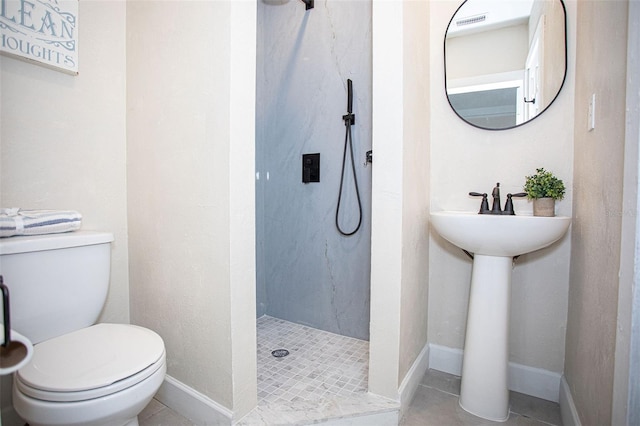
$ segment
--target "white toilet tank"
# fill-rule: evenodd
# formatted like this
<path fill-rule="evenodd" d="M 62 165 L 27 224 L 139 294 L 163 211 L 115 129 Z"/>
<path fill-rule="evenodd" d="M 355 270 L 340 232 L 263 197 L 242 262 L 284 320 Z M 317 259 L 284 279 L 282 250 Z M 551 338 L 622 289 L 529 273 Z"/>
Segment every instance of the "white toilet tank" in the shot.
<path fill-rule="evenodd" d="M 35 344 L 94 324 L 102 310 L 108 292 L 110 269 L 110 244 L 113 239 L 112 233 L 85 231 L 77 231 L 68 233 L 0 238 L 0 272 L 10 292 L 11 324 L 12 329 L 27 337 Z"/>

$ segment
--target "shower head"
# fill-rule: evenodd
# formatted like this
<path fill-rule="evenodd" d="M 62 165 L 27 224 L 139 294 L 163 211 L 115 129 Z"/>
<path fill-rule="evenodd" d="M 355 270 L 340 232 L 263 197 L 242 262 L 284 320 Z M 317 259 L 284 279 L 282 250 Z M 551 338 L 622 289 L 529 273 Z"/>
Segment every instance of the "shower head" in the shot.
<path fill-rule="evenodd" d="M 281 5 L 285 4 L 289 2 L 289 0 L 262 0 L 263 3 L 270 5 Z M 300 0 L 305 3 L 306 7 L 306 11 L 307 10 L 314 8 L 314 0 Z"/>

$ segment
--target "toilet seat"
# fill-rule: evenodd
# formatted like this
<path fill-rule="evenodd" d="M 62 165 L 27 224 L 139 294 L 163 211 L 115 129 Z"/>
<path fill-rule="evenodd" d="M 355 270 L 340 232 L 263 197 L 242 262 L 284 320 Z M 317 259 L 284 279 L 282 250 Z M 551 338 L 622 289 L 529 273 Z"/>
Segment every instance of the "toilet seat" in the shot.
<path fill-rule="evenodd" d="M 116 393 L 143 381 L 165 365 L 164 345 L 162 339 L 153 331 L 137 326 L 121 324 L 98 324 L 41 343 L 35 346 L 32 361 L 16 373 L 16 386 L 24 394 L 43 401 L 60 402 L 82 401 Z"/>

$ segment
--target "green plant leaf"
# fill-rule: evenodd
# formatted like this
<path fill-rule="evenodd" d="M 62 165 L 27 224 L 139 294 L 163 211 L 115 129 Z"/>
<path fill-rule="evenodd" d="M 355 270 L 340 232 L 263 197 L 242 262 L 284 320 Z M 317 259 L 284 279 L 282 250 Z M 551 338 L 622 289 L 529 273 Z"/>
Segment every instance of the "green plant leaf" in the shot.
<path fill-rule="evenodd" d="M 565 187 L 563 181 L 551 173 L 543 168 L 536 168 L 536 174 L 525 177 L 524 191 L 526 192 L 529 199 L 534 199 L 548 197 L 559 200 L 563 199 L 565 192 Z"/>

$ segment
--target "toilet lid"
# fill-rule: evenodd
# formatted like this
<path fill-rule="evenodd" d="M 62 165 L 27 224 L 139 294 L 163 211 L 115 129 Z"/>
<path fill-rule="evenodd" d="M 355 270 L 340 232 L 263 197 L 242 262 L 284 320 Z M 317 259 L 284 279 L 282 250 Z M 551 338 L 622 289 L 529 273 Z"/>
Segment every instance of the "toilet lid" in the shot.
<path fill-rule="evenodd" d="M 22 382 L 36 389 L 59 392 L 71 392 L 84 391 L 106 386 L 136 374 L 158 361 L 164 355 L 164 344 L 161 338 L 153 331 L 138 326 L 119 324 L 97 324 L 35 345 L 32 360 L 17 373 Z"/>

